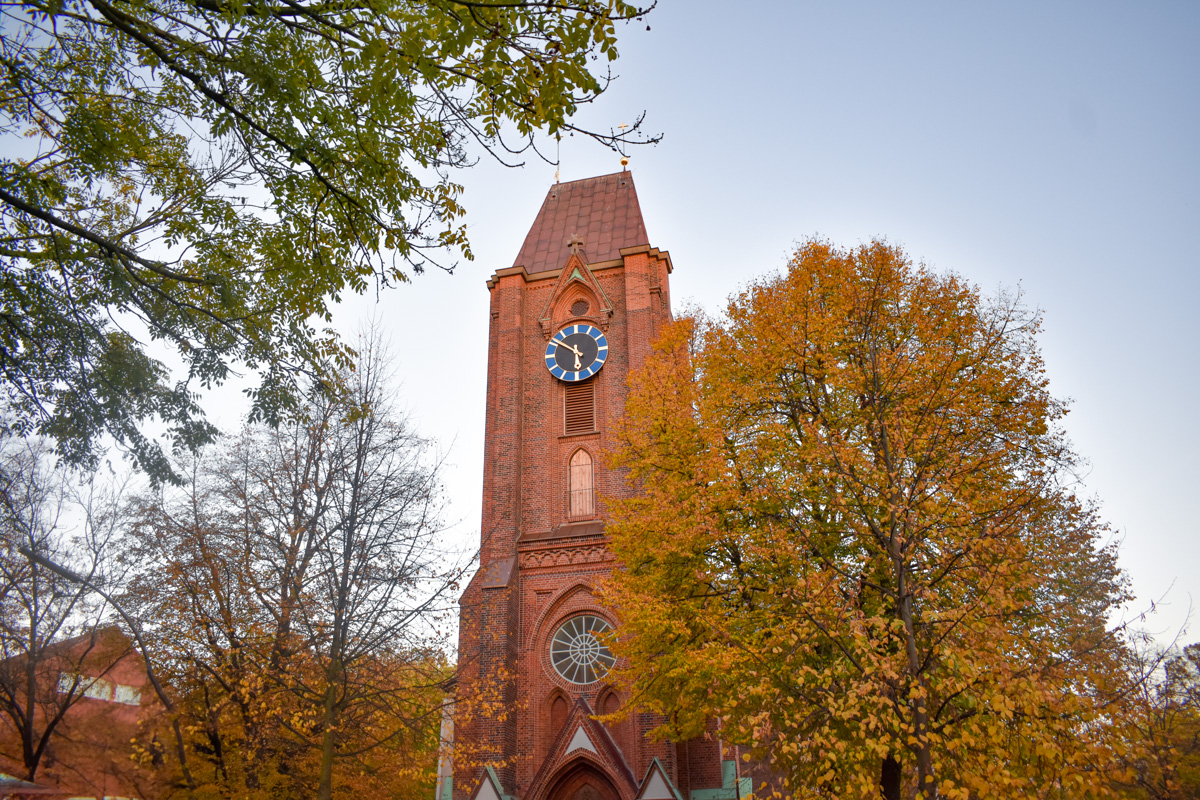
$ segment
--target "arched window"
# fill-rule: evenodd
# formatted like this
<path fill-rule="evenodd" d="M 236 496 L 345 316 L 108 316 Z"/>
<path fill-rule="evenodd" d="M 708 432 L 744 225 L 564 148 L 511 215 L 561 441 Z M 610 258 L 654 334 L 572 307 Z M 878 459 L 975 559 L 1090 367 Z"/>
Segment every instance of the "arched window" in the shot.
<path fill-rule="evenodd" d="M 595 514 L 594 470 L 592 458 L 586 450 L 579 449 L 572 456 L 569 463 L 569 490 L 568 495 L 569 517 L 574 518 L 588 517 Z"/>
<path fill-rule="evenodd" d="M 621 701 L 616 693 L 610 689 L 601 695 L 597 706 L 600 714 L 611 715 L 618 713 L 621 708 Z M 609 721 L 605 723 L 611 735 L 618 746 L 624 751 L 627 745 L 628 719 Z"/>
<path fill-rule="evenodd" d="M 566 720 L 568 711 L 568 705 L 562 695 L 556 695 L 551 703 L 550 714 L 550 722 L 552 731 L 556 732 L 562 727 Z"/>

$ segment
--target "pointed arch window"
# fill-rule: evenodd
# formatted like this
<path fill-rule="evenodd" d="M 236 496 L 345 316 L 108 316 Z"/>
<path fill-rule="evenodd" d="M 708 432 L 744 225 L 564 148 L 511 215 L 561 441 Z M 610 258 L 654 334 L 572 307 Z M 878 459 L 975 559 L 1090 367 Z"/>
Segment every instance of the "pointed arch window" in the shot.
<path fill-rule="evenodd" d="M 569 464 L 569 470 L 568 513 L 570 518 L 581 518 L 593 516 L 595 512 L 594 469 L 593 460 L 590 454 L 584 449 L 578 449 L 571 457 Z"/>
<path fill-rule="evenodd" d="M 566 701 L 561 694 L 556 694 L 551 704 L 550 713 L 550 724 L 552 731 L 556 732 L 561 729 L 567 718 L 568 712 L 568 706 Z"/>

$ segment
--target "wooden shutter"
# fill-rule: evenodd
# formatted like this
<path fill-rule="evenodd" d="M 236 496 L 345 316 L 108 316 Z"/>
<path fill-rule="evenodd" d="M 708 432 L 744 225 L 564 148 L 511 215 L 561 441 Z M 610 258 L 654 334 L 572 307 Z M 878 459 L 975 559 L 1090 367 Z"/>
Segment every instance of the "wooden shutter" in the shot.
<path fill-rule="evenodd" d="M 581 448 L 574 453 L 569 462 L 569 480 L 568 514 L 570 518 L 576 519 L 595 515 L 595 499 L 593 462 L 589 453 Z"/>
<path fill-rule="evenodd" d="M 565 387 L 565 434 L 569 435 L 594 432 L 595 428 L 594 380 L 581 384 L 573 384 Z"/>

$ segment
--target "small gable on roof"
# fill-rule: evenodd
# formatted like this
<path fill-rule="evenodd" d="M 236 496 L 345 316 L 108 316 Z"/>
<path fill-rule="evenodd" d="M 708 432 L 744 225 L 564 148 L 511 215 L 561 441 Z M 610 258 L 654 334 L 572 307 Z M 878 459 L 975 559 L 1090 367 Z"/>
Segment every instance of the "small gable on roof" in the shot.
<path fill-rule="evenodd" d="M 470 796 L 470 800 L 516 800 L 512 796 L 504 794 L 503 788 L 495 771 L 491 765 L 487 765 L 478 784 Z"/>
<path fill-rule="evenodd" d="M 566 319 L 580 317 L 568 309 L 573 298 L 585 298 L 588 310 L 581 318 L 598 324 L 602 330 L 606 330 L 613 311 L 612 303 L 607 294 L 588 266 L 585 255 L 582 251 L 575 250 L 568 255 L 553 288 L 539 317 L 540 324 L 544 335 L 549 339 L 556 327 L 556 322 L 560 323 Z"/>
<path fill-rule="evenodd" d="M 640 786 L 635 800 L 682 800 L 682 796 L 671 781 L 658 759 L 654 758 Z"/>

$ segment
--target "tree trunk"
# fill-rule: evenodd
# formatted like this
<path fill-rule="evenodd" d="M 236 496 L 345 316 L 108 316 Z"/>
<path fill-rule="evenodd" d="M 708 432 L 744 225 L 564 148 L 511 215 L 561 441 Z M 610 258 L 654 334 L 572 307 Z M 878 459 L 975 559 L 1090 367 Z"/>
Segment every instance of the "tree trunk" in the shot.
<path fill-rule="evenodd" d="M 39 759 L 34 740 L 35 703 L 37 688 L 36 670 L 37 660 L 35 656 L 37 643 L 36 632 L 31 625 L 29 650 L 27 652 L 25 667 L 25 702 L 23 723 L 21 729 L 23 757 L 27 780 L 34 781 L 39 764 Z"/>
<path fill-rule="evenodd" d="M 880 781 L 881 794 L 884 800 L 901 800 L 901 781 L 902 775 L 900 761 L 891 753 L 882 761 Z"/>
<path fill-rule="evenodd" d="M 332 791 L 332 770 L 334 759 L 336 743 L 335 739 L 337 718 L 336 699 L 337 689 L 337 682 L 336 678 L 340 678 L 340 666 L 335 659 L 329 670 L 328 684 L 325 692 L 323 721 L 324 725 L 321 756 L 320 779 L 318 794 L 318 800 L 330 800 Z"/>
<path fill-rule="evenodd" d="M 899 540 L 893 531 L 889 547 L 895 576 L 899 616 L 903 623 L 909 676 L 925 689 L 917 645 L 912 599 L 907 580 L 907 567 L 900 550 Z M 912 716 L 914 745 L 910 748 L 915 756 L 917 764 L 917 797 L 926 800 L 937 800 L 938 788 L 928 736 L 929 722 L 925 699 L 925 691 L 908 701 Z"/>

